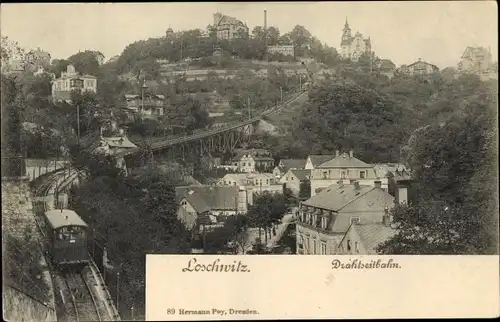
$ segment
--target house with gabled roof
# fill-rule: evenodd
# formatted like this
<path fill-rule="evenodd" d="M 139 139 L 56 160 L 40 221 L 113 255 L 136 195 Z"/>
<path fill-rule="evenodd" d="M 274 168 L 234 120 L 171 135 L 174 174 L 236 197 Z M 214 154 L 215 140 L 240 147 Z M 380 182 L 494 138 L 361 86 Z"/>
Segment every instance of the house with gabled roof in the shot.
<path fill-rule="evenodd" d="M 315 166 L 311 171 L 310 181 L 311 183 L 311 197 L 323 189 L 341 180 L 345 184 L 349 184 L 354 181 L 356 181 L 361 185 L 374 186 L 378 185 L 387 191 L 388 187 L 388 179 L 374 168 L 373 165 L 363 162 L 355 157 L 352 150 L 347 153 L 341 153 L 338 150 L 333 158 L 328 157 L 329 160 Z"/>
<path fill-rule="evenodd" d="M 178 217 L 188 230 L 198 229 L 201 224 L 206 228 L 221 226 L 227 217 L 242 213 L 246 213 L 248 204 L 246 191 L 238 186 L 222 186 L 192 185 L 188 186 L 176 187 L 176 199 L 179 204 Z"/>
<path fill-rule="evenodd" d="M 298 254 L 338 254 L 340 245 L 346 233 L 354 223 L 363 225 L 367 224 L 382 223 L 386 214 L 394 205 L 395 198 L 378 186 L 363 186 L 356 182 L 346 185 L 339 181 L 305 201 L 301 202 L 299 208 L 299 217 L 296 225 L 297 247 Z"/>
<path fill-rule="evenodd" d="M 254 172 L 267 172 L 268 169 L 272 169 L 274 165 L 274 159 L 269 151 L 262 149 L 245 149 L 237 151 L 236 155 L 231 161 L 231 165 L 235 166 L 238 172 L 243 172 L 247 173 Z"/>
<path fill-rule="evenodd" d="M 229 173 L 219 180 L 218 185 L 231 186 L 237 186 L 242 187 L 248 191 L 249 191 L 249 196 L 253 196 L 253 194 L 258 194 L 266 191 L 272 193 L 278 192 L 283 194 L 283 185 L 270 173 Z M 248 202 L 251 204 L 253 202 Z"/>
<path fill-rule="evenodd" d="M 241 21 L 236 19 L 235 17 L 231 17 L 218 12 L 213 15 L 214 19 L 213 27 L 216 31 L 217 39 L 224 39 L 229 40 L 242 37 L 248 35 L 249 29 L 247 25 Z"/>
<path fill-rule="evenodd" d="M 304 167 L 304 169 L 308 169 L 310 170 L 314 169 L 321 164 L 330 160 L 336 157 L 336 155 L 309 155 L 307 159 L 306 158 L 306 163 Z"/>
<path fill-rule="evenodd" d="M 406 66 L 406 70 L 409 75 L 411 76 L 415 76 L 428 77 L 433 75 L 434 74 L 439 72 L 439 68 L 435 65 L 425 61 L 420 58 L 419 59 L 419 60 L 413 63 Z"/>
<path fill-rule="evenodd" d="M 85 92 L 85 91 L 90 92 L 97 93 L 97 79 L 95 76 L 86 74 L 82 75 L 76 71 L 74 66 L 70 64 L 67 67 L 67 72 L 61 72 L 61 77 L 53 80 L 52 83 L 52 98 L 54 102 L 62 101 L 71 102 L 71 92 L 75 90 Z"/>
<path fill-rule="evenodd" d="M 391 224 L 389 215 L 388 213 L 384 215 L 382 222 L 368 223 L 364 224 L 356 222 L 352 223 L 344 235 L 338 246 L 337 254 L 348 255 L 377 255 L 377 247 L 397 234 L 397 230 L 394 225 Z"/>
<path fill-rule="evenodd" d="M 458 71 L 462 73 L 465 72 L 472 73 L 478 75 L 483 80 L 487 80 L 495 77 L 498 71 L 494 66 L 491 51 L 491 49 L 486 49 L 485 47 L 473 46 L 467 46 L 462 55 L 461 60 L 458 64 Z"/>
<path fill-rule="evenodd" d="M 301 169 L 289 169 L 278 181 L 285 186 L 283 187 L 291 190 L 295 197 L 299 197 L 301 190 L 301 186 L 309 184 L 310 178 L 311 170 Z"/>
<path fill-rule="evenodd" d="M 305 169 L 306 161 L 308 160 L 302 159 L 281 159 L 279 163 L 273 170 L 273 174 L 274 174 L 276 178 L 281 178 L 288 170 L 292 169 L 297 170 L 301 169 Z"/>

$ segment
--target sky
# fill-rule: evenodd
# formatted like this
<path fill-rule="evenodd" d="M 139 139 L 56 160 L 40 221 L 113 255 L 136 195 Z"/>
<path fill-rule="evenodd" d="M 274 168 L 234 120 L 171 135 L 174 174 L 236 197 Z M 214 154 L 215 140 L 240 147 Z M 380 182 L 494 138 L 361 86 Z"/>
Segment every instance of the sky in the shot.
<path fill-rule="evenodd" d="M 263 11 L 267 10 L 268 26 L 277 26 L 282 34 L 291 30 L 297 24 L 302 25 L 323 42 L 336 48 L 340 48 L 340 40 L 346 17 L 354 34 L 357 30 L 366 37 L 371 36 L 372 48 L 379 57 L 391 59 L 396 65 L 412 63 L 420 58 L 442 68 L 457 65 L 466 46 L 482 46 L 490 49 L 495 62 L 498 56 L 498 19 L 496 1 L 436 1 L 416 2 L 412 1 L 370 2 L 242 2 L 220 3 L 214 2 L 140 3 L 89 3 L 1 4 L 0 33 L 16 41 L 24 48 L 40 48 L 49 52 L 53 58 L 66 58 L 79 51 L 90 50 L 99 50 L 108 58 L 120 54 L 127 45 L 139 40 L 164 36 L 166 29 L 170 27 L 175 31 L 199 28 L 204 29 L 213 22 L 213 13 L 218 11 L 247 23 L 251 30 L 258 25 L 263 25 L 264 17 Z"/>

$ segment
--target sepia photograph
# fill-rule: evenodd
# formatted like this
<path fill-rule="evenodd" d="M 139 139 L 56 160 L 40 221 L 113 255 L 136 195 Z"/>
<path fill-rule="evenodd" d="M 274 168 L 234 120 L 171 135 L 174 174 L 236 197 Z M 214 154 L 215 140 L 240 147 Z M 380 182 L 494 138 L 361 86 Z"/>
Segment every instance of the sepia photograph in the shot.
<path fill-rule="evenodd" d="M 1 105 L 3 316 L 5 321 L 145 321 L 147 284 L 146 255 L 171 255 L 181 261 L 185 279 L 202 270 L 251 273 L 257 265 L 283 270 L 281 263 L 310 262 L 310 255 L 321 255 L 336 268 L 399 269 L 398 256 L 415 255 L 499 255 L 498 160 L 498 19 L 495 1 L 448 1 L 312 2 L 43 3 L 1 4 Z M 182 309 L 183 319 L 204 319 L 197 314 L 226 318 L 247 319 L 251 308 Z M 171 275 L 167 283 L 183 285 L 179 275 Z M 166 307 L 166 314 L 179 314 L 179 308 Z M 241 282 L 232 276 L 225 288 Z"/>

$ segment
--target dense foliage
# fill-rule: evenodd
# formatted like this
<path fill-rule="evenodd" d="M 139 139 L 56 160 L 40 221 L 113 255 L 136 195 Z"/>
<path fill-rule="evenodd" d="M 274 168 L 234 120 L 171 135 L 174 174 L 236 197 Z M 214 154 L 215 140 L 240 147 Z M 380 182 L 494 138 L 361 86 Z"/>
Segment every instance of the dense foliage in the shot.
<path fill-rule="evenodd" d="M 265 235 L 265 242 L 267 245 L 268 233 L 268 229 L 281 222 L 281 220 L 288 210 L 290 206 L 289 201 L 290 203 L 289 195 L 288 197 L 280 193 L 272 193 L 265 191 L 255 197 L 253 204 L 249 206 L 248 212 L 249 224 L 250 227 L 255 227 L 259 228 L 259 236 L 262 229 Z"/>
<path fill-rule="evenodd" d="M 484 101 L 469 105 L 463 113 L 456 115 L 443 124 L 428 126 L 410 141 L 409 163 L 413 166 L 419 200 L 413 204 L 395 208 L 393 212 L 395 222 L 400 230 L 396 236 L 381 246 L 380 251 L 384 253 L 411 254 L 493 254 L 498 252 L 498 174 L 495 162 L 497 151 L 497 133 L 494 108 L 496 104 L 487 106 Z"/>
<path fill-rule="evenodd" d="M 177 218 L 177 203 L 175 197 L 175 189 L 169 179 L 154 169 L 148 169 L 135 176 L 124 177 L 119 174 L 100 174 L 96 173 L 87 181 L 72 191 L 71 201 L 72 207 L 99 234 L 105 237 L 105 242 L 111 262 L 120 273 L 121 284 L 120 289 L 121 303 L 120 307 L 125 308 L 122 314 L 122 318 L 127 318 L 128 308 L 134 306 L 138 312 L 143 313 L 144 309 L 145 284 L 145 255 L 155 253 L 187 253 L 189 249 L 189 235 Z"/>

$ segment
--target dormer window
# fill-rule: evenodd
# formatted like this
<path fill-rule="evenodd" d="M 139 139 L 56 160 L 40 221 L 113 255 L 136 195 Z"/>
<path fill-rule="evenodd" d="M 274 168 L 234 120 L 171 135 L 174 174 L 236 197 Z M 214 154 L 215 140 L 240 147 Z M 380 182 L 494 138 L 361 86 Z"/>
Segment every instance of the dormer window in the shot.
<path fill-rule="evenodd" d="M 360 177 L 361 179 L 365 178 L 366 172 L 364 171 L 360 171 Z"/>
<path fill-rule="evenodd" d="M 325 216 L 324 215 L 321 219 L 321 227 L 322 229 L 326 229 L 327 228 L 327 224 L 328 218 Z"/>

